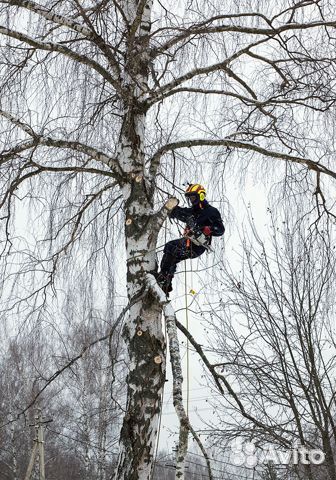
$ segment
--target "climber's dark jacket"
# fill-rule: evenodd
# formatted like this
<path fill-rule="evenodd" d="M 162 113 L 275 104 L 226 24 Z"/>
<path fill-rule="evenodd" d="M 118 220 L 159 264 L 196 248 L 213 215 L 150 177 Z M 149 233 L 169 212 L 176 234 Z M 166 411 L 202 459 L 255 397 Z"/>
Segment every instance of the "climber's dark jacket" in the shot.
<path fill-rule="evenodd" d="M 188 207 L 175 207 L 170 214 L 170 218 L 174 218 L 186 223 L 186 227 L 191 227 L 195 234 L 203 232 L 204 227 L 210 227 L 211 231 L 208 244 L 211 244 L 211 236 L 220 236 L 224 234 L 225 229 L 219 212 L 216 208 L 211 206 L 207 201 L 203 201 L 202 203 L 196 206 Z M 164 254 L 161 263 L 161 276 L 167 279 L 167 285 L 171 287 L 171 281 L 176 271 L 176 267 L 179 262 L 188 258 L 195 258 L 200 256 L 206 251 L 206 247 L 200 245 L 196 245 L 185 237 L 170 241 L 164 246 Z"/>
<path fill-rule="evenodd" d="M 170 218 L 175 218 L 183 222 L 188 223 L 188 219 L 192 217 L 200 231 L 206 226 L 209 226 L 211 229 L 211 236 L 220 236 L 224 234 L 225 229 L 219 212 L 216 208 L 212 206 L 205 200 L 200 204 L 195 206 L 189 207 L 175 207 L 170 214 Z"/>

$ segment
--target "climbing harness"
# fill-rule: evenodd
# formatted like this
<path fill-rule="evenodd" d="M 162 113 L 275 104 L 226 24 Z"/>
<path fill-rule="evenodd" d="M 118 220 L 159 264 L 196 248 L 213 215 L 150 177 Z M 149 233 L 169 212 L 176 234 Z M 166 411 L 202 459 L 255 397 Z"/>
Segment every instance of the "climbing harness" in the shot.
<path fill-rule="evenodd" d="M 188 418 L 189 416 L 189 395 L 190 391 L 189 376 L 189 339 L 187 338 L 186 350 L 187 372 L 187 392 L 186 407 L 186 411 Z M 185 265 L 185 299 L 186 325 L 186 329 L 189 330 L 189 318 L 188 301 L 187 280 L 187 261 L 186 259 L 184 263 Z"/>
<path fill-rule="evenodd" d="M 191 243 L 204 247 L 209 253 L 214 251 L 210 245 L 210 238 L 203 233 L 197 225 L 193 216 L 187 217 L 186 225 L 187 225 L 182 235 L 187 239 L 187 247 L 191 247 Z"/>

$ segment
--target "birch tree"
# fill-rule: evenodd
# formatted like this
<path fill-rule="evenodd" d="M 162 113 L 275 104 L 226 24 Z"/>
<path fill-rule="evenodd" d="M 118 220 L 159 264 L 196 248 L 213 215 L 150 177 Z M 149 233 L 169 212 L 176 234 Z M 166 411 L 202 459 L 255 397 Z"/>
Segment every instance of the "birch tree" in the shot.
<path fill-rule="evenodd" d="M 149 479 L 151 470 L 165 375 L 165 344 L 161 326 L 162 304 L 145 286 L 145 274 L 155 269 L 158 232 L 175 202 L 163 203 L 166 192 L 179 193 L 177 183 L 186 169 L 196 177 L 205 168 L 216 168 L 217 187 L 221 184 L 222 173 L 229 164 L 240 171 L 252 161 L 280 181 L 304 175 L 307 188 L 313 189 L 317 180 L 336 177 L 332 159 L 334 84 L 333 32 L 336 22 L 332 1 L 294 1 L 262 2 L 255 0 L 241 2 L 216 0 L 200 5 L 196 0 L 162 3 L 151 0 L 59 0 L 0 0 L 1 68 L 1 241 L 4 288 L 3 311 L 19 314 L 21 321 L 40 321 L 52 295 L 60 295 L 60 281 L 88 271 L 87 283 L 92 285 L 111 260 L 114 251 L 123 241 L 127 270 L 127 294 L 130 304 L 123 335 L 128 351 L 127 405 L 120 437 L 120 453 L 116 479 Z M 38 220 L 37 228 L 30 222 L 25 230 L 21 211 Z M 325 211 L 330 209 L 328 197 L 322 204 Z M 320 200 L 324 184 L 320 183 Z"/>

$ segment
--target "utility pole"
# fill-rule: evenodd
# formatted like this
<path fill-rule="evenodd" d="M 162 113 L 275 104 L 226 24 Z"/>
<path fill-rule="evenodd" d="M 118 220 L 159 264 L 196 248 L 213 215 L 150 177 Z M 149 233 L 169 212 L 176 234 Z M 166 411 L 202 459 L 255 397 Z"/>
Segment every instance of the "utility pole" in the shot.
<path fill-rule="evenodd" d="M 38 450 L 39 466 L 39 480 L 45 480 L 45 467 L 44 444 L 44 424 L 51 422 L 53 420 L 43 420 L 42 416 L 42 412 L 40 408 L 36 408 L 35 423 L 31 425 L 35 428 L 36 435 L 34 441 L 34 446 L 31 455 L 28 467 L 25 478 L 25 480 L 30 480 L 32 472 L 34 467 L 37 450 Z"/>
<path fill-rule="evenodd" d="M 37 443 L 35 439 L 34 441 L 34 446 L 31 455 L 25 478 L 25 480 L 30 480 L 31 474 L 34 466 L 36 453 L 37 449 Z"/>
<path fill-rule="evenodd" d="M 39 480 L 45 480 L 45 468 L 44 445 L 44 438 L 43 423 L 45 423 L 42 419 L 42 413 L 40 408 L 37 409 L 37 414 L 35 418 L 36 422 L 35 427 L 37 435 L 37 440 L 39 452 Z"/>

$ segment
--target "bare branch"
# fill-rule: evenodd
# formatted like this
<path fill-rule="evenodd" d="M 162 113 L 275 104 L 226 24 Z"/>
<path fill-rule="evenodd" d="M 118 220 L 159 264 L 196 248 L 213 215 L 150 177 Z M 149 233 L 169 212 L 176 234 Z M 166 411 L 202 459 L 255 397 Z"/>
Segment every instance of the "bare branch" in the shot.
<path fill-rule="evenodd" d="M 26 133 L 33 138 L 33 140 L 20 143 L 18 145 L 7 151 L 2 152 L 0 159 L 3 159 L 7 161 L 18 153 L 31 148 L 39 146 L 56 147 L 54 148 L 68 149 L 83 153 L 99 162 L 108 166 L 111 170 L 118 181 L 121 181 L 123 173 L 120 168 L 118 161 L 93 147 L 80 142 L 53 138 L 49 136 L 40 135 L 33 130 L 29 125 L 5 111 L 0 110 L 0 115 L 7 119 L 16 126 L 22 129 Z"/>
<path fill-rule="evenodd" d="M 150 104 L 153 98 L 153 96 L 160 99 L 160 95 L 170 91 L 185 82 L 199 76 L 205 75 L 222 70 L 226 72 L 228 76 L 233 78 L 242 85 L 245 90 L 250 94 L 252 98 L 257 99 L 256 95 L 252 89 L 235 74 L 229 66 L 232 62 L 250 51 L 250 49 L 266 42 L 269 39 L 262 39 L 239 50 L 224 60 L 205 67 L 197 67 L 184 74 L 156 90 L 148 96 L 149 102 Z"/>
<path fill-rule="evenodd" d="M 45 384 L 34 397 L 28 406 L 17 415 L 17 418 L 24 414 L 35 404 L 37 400 L 41 395 L 56 379 L 81 358 L 91 348 L 95 345 L 102 342 L 106 340 L 110 340 L 116 328 L 120 324 L 128 310 L 142 299 L 145 293 L 142 290 L 126 307 L 125 306 L 115 322 L 112 327 L 107 334 L 95 340 L 84 346 L 79 354 L 72 358 L 61 368 L 57 371 L 47 380 Z"/>
<path fill-rule="evenodd" d="M 110 63 L 112 67 L 115 76 L 121 85 L 120 74 L 120 68 L 119 63 L 115 56 L 112 53 L 109 45 L 105 41 L 101 35 L 99 35 L 87 16 L 85 11 L 78 1 L 75 0 L 78 8 L 86 24 L 88 25 L 92 40 L 97 46 L 104 54 Z"/>
<path fill-rule="evenodd" d="M 320 27 L 330 27 L 334 28 L 336 25 L 336 21 L 315 21 L 317 22 L 303 23 L 290 23 L 277 27 L 266 28 L 248 27 L 240 25 L 220 25 L 213 27 L 193 25 L 189 28 L 179 28 L 184 32 L 180 34 L 158 47 L 153 48 L 151 54 L 154 57 L 165 52 L 175 45 L 192 37 L 200 35 L 229 32 L 247 34 L 260 36 L 261 35 L 270 38 L 288 31 L 312 29 Z M 270 19 L 267 23 L 271 24 Z"/>
<path fill-rule="evenodd" d="M 52 12 L 52 11 L 45 8 L 33 1 L 29 0 L 1 0 L 0 3 L 25 8 L 30 11 L 37 14 L 50 21 L 69 28 L 85 36 L 86 38 L 91 39 L 92 37 L 92 32 L 84 26 L 74 20 L 64 16 Z"/>
<path fill-rule="evenodd" d="M 220 139 L 217 140 L 213 139 L 191 139 L 189 140 L 183 140 L 165 145 L 158 150 L 151 158 L 151 175 L 154 177 L 157 171 L 162 155 L 168 152 L 183 148 L 190 148 L 202 146 L 215 147 L 220 147 L 220 146 L 253 151 L 258 153 L 264 156 L 298 164 L 305 165 L 311 170 L 318 171 L 336 179 L 336 173 L 325 166 L 313 160 L 291 155 L 285 153 L 273 151 L 255 144 L 238 140 Z"/>
<path fill-rule="evenodd" d="M 224 375 L 221 374 L 216 371 L 216 366 L 211 364 L 204 352 L 202 347 L 194 338 L 186 328 L 176 319 L 176 325 L 186 337 L 199 355 L 203 361 L 206 367 L 209 371 L 217 386 L 221 394 L 226 395 L 221 384 L 223 384 L 229 394 L 234 400 L 241 413 L 245 418 L 249 420 L 255 425 L 263 430 L 268 432 L 271 436 L 282 441 L 286 441 L 281 435 L 277 433 L 273 425 L 267 425 L 263 423 L 246 411 L 246 410 L 242 402 L 239 398 L 239 394 L 236 393 L 229 382 Z M 290 442 L 287 443 L 290 445 Z"/>
<path fill-rule="evenodd" d="M 13 38 L 30 46 L 39 50 L 43 50 L 62 54 L 81 64 L 89 66 L 98 73 L 108 82 L 123 96 L 124 92 L 120 84 L 115 77 L 114 77 L 102 66 L 98 62 L 86 56 L 76 52 L 65 46 L 59 43 L 45 42 L 40 41 L 20 32 L 1 26 L 0 27 L 0 34 Z"/>

